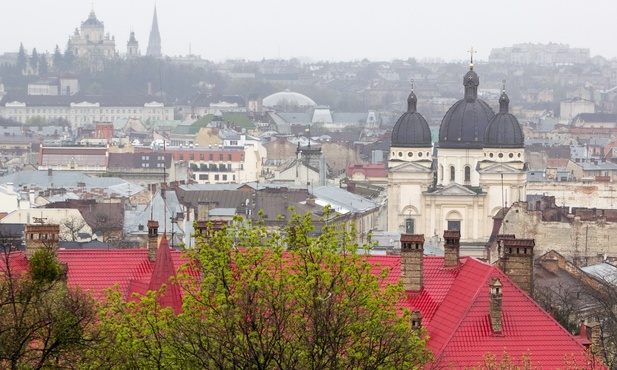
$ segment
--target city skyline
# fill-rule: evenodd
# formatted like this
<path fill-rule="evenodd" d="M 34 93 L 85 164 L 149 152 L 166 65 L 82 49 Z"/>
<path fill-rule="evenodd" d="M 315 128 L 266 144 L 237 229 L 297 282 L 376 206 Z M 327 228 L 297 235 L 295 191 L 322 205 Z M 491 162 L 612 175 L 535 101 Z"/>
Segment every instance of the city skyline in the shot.
<path fill-rule="evenodd" d="M 473 46 L 476 60 L 487 60 L 491 50 L 519 43 L 560 43 L 579 48 L 589 48 L 592 56 L 617 57 L 617 49 L 611 45 L 612 23 L 611 15 L 617 10 L 617 4 L 596 0 L 574 5 L 574 1 L 520 1 L 506 9 L 488 0 L 472 2 L 444 1 L 414 3 L 395 0 L 380 1 L 378 8 L 374 3 L 331 2 L 320 0 L 305 4 L 293 1 L 276 0 L 257 2 L 247 0 L 208 2 L 186 0 L 174 1 L 156 1 L 163 54 L 169 56 L 186 56 L 190 52 L 207 60 L 245 59 L 249 60 L 298 58 L 312 61 L 385 60 L 415 58 L 419 60 L 463 61 L 469 58 L 468 50 Z M 69 37 L 93 9 L 105 26 L 105 32 L 115 37 L 116 49 L 122 56 L 126 51 L 126 43 L 133 29 L 139 42 L 142 55 L 146 53 L 155 2 L 151 0 L 120 1 L 114 0 L 87 2 L 76 0 L 54 2 L 31 0 L 13 5 L 0 14 L 0 21 L 9 32 L 0 40 L 0 52 L 16 52 L 21 41 L 26 50 L 52 53 L 56 44 L 64 51 Z"/>

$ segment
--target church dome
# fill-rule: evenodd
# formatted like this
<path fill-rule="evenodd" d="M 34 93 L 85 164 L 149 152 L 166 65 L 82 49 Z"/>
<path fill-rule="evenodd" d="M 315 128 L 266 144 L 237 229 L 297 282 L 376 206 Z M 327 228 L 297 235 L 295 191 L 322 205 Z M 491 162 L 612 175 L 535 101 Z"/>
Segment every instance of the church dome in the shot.
<path fill-rule="evenodd" d="M 484 137 L 484 144 L 485 148 L 524 148 L 524 136 L 520 125 L 515 116 L 508 112 L 509 100 L 505 90 L 500 97 L 500 111 L 491 120 L 487 126 Z"/>
<path fill-rule="evenodd" d="M 304 95 L 299 93 L 293 92 L 287 89 L 285 91 L 272 94 L 264 98 L 262 103 L 264 107 L 285 106 L 312 107 L 317 105 L 313 100 L 308 97 Z"/>
<path fill-rule="evenodd" d="M 416 111 L 417 99 L 416 95 L 412 90 L 408 98 L 408 109 L 397 121 L 392 132 L 391 147 L 432 147 L 431 133 L 427 122 L 423 116 Z"/>
<path fill-rule="evenodd" d="M 463 83 L 465 90 L 464 98 L 455 103 L 447 112 L 444 117 L 440 126 L 439 137 L 439 147 L 444 148 L 483 148 L 484 133 L 489 121 L 493 118 L 494 113 L 488 104 L 477 97 L 477 91 L 479 84 L 479 77 L 471 65 L 469 70 L 465 75 L 463 79 Z"/>
<path fill-rule="evenodd" d="M 81 23 L 84 25 L 89 26 L 101 26 L 102 24 L 97 18 L 93 9 L 91 11 L 87 20 Z"/>

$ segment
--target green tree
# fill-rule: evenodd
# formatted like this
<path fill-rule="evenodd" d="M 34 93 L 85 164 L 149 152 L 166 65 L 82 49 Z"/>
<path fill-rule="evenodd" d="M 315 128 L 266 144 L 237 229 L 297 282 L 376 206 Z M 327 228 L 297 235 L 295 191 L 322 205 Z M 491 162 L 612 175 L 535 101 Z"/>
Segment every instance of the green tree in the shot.
<path fill-rule="evenodd" d="M 27 65 L 27 58 L 24 47 L 23 48 L 23 43 L 20 43 L 20 46 L 17 58 L 17 62 L 16 66 L 18 70 L 19 73 L 23 73 Z"/>
<path fill-rule="evenodd" d="M 33 48 L 30 60 L 30 65 L 33 70 L 36 73 L 38 71 L 39 61 L 39 56 L 37 51 L 36 48 Z"/>
<path fill-rule="evenodd" d="M 354 242 L 355 234 L 327 224 L 319 237 L 312 237 L 313 228 L 309 214 L 302 218 L 296 214 L 283 232 L 269 231 L 260 225 L 246 225 L 237 218 L 235 226 L 219 232 L 210 239 L 201 239 L 193 257 L 201 272 L 201 280 L 193 279 L 189 273 L 184 276 L 185 291 L 195 293 L 185 295 L 184 312 L 179 315 L 173 333 L 173 346 L 183 364 L 203 368 L 312 369 L 353 369 L 418 368 L 430 358 L 421 332 L 411 329 L 410 312 L 397 309 L 403 293 L 401 286 L 384 284 L 387 271 L 375 275 L 371 271 L 374 267 Z M 330 217 L 329 210 L 324 217 Z"/>
<path fill-rule="evenodd" d="M 30 259 L 28 269 L 20 269 L 21 264 L 15 261 L 15 255 L 7 251 L 3 252 L 0 264 L 0 367 L 8 369 L 21 369 L 60 368 L 71 367 L 82 355 L 89 342 L 95 340 L 95 322 L 96 312 L 94 302 L 85 293 L 68 287 L 64 280 L 65 271 L 59 263 L 52 248 L 42 247 Z"/>
<path fill-rule="evenodd" d="M 57 73 L 60 71 L 63 61 L 63 56 L 61 51 L 58 45 L 56 44 L 54 51 L 54 53 L 52 59 L 53 66 L 53 70 Z"/>
<path fill-rule="evenodd" d="M 302 217 L 296 215 L 283 230 L 269 231 L 262 224 L 253 225 L 236 217 L 233 226 L 213 234 L 199 235 L 197 249 L 187 252 L 190 261 L 175 281 L 183 287 L 183 311 L 177 315 L 169 308 L 161 308 L 156 296 L 166 292 L 152 292 L 126 302 L 118 289 L 111 292 L 100 315 L 100 331 L 106 340 L 92 346 L 85 368 L 98 368 L 109 363 L 121 364 L 122 368 L 171 368 L 194 369 L 212 368 L 261 369 L 361 369 L 419 368 L 431 358 L 425 342 L 424 332 L 411 327 L 410 312 L 397 308 L 403 296 L 402 286 L 385 284 L 387 271 L 375 274 L 375 268 L 354 242 L 354 234 L 326 224 L 320 236 L 315 236 L 310 214 Z M 324 220 L 332 215 L 327 211 Z"/>
<path fill-rule="evenodd" d="M 39 61 L 38 72 L 39 75 L 42 76 L 46 75 L 49 71 L 49 66 L 47 58 L 47 53 L 40 55 Z"/>

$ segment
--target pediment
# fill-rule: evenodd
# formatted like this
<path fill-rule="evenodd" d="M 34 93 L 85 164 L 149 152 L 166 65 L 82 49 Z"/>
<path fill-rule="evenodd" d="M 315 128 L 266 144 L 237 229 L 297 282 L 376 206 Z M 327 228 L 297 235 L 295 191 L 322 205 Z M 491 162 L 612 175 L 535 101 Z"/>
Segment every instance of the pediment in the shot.
<path fill-rule="evenodd" d="M 478 170 L 479 173 L 508 173 L 517 174 L 521 173 L 521 170 L 515 168 L 507 164 L 503 163 L 494 163 Z"/>
<path fill-rule="evenodd" d="M 478 195 L 478 193 L 466 187 L 459 184 L 454 183 L 446 186 L 442 188 L 438 188 L 429 194 L 433 196 L 474 196 Z"/>
<path fill-rule="evenodd" d="M 398 172 L 419 173 L 431 173 L 434 171 L 429 167 L 427 167 L 414 162 L 399 162 L 387 171 L 394 172 Z"/>

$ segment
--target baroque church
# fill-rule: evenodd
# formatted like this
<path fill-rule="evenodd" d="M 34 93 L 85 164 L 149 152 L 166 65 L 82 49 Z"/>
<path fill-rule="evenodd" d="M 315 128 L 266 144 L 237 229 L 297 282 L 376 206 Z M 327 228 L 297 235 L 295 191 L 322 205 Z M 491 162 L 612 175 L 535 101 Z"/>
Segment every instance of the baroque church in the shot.
<path fill-rule="evenodd" d="M 440 125 L 438 142 L 433 145 L 430 130 L 427 122 L 417 109 L 417 98 L 412 86 L 408 99 L 408 110 L 398 120 L 393 129 L 388 162 L 388 231 L 434 236 L 436 240 L 445 230 L 460 230 L 461 246 L 484 246 L 491 235 L 495 217 L 503 213 L 501 209 L 516 201 L 525 200 L 527 167 L 524 152 L 524 136 L 518 120 L 508 111 L 509 99 L 504 88 L 499 100 L 499 112 L 495 114 L 491 107 L 478 97 L 479 75 L 473 70 L 473 58 L 469 70 L 463 77 L 464 96 L 447 111 Z"/>

